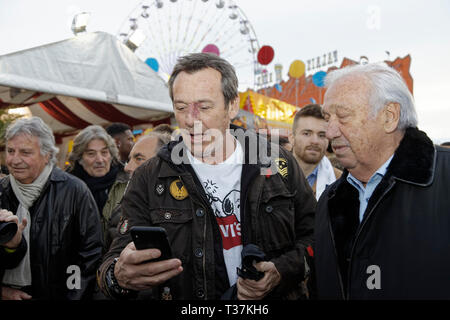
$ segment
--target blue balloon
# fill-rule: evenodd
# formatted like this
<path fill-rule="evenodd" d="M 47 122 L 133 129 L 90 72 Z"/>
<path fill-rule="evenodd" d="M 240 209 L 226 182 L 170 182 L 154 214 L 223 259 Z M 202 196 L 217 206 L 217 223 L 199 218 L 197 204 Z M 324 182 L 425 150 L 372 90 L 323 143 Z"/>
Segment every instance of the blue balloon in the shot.
<path fill-rule="evenodd" d="M 324 87 L 324 81 L 326 74 L 327 73 L 323 71 L 319 71 L 313 75 L 312 80 L 314 84 L 318 87 Z"/>
<path fill-rule="evenodd" d="M 279 90 L 277 91 L 282 92 L 282 86 L 278 83 L 276 84 L 275 85 L 276 90 Z"/>
<path fill-rule="evenodd" d="M 147 58 L 145 62 L 146 64 L 156 72 L 158 72 L 159 68 L 159 64 L 157 60 L 154 58 Z"/>
<path fill-rule="evenodd" d="M 311 103 L 316 104 L 316 100 L 314 98 L 310 98 Z"/>

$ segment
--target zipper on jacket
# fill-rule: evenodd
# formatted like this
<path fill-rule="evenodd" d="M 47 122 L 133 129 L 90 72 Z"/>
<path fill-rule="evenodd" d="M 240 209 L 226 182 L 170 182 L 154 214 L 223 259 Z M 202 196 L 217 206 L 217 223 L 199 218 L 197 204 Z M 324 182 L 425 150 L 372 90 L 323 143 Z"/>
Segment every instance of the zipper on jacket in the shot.
<path fill-rule="evenodd" d="M 347 291 L 347 300 L 351 299 L 350 298 L 350 294 L 351 290 L 350 291 L 351 278 L 352 260 L 355 248 L 359 237 L 367 222 L 374 211 L 378 205 L 385 196 L 392 188 L 395 184 L 395 179 L 386 189 L 377 201 L 373 207 L 367 214 L 360 227 L 357 232 L 354 242 L 352 246 L 350 257 L 348 270 Z"/>
<path fill-rule="evenodd" d="M 258 231 L 262 231 L 263 228 L 258 229 L 256 225 L 259 221 L 260 224 L 262 222 L 260 221 L 265 219 L 259 219 L 259 216 L 261 201 L 263 190 L 264 182 L 260 184 L 258 195 L 258 196 L 256 204 L 255 214 L 251 217 L 251 224 L 254 224 L 254 229 L 251 225 L 249 230 L 253 230 L 254 234 L 254 240 L 258 243 L 256 244 L 262 248 L 263 244 L 262 241 L 262 237 L 260 236 Z M 249 214 L 252 215 L 251 210 L 250 210 Z M 246 202 L 247 200 L 248 199 L 243 200 Z"/>
<path fill-rule="evenodd" d="M 341 294 L 344 301 L 346 299 L 341 272 L 339 265 L 339 263 L 338 262 L 336 268 L 337 270 L 340 287 Z M 336 261 L 338 261 L 338 256 L 336 248 L 334 236 L 331 225 L 329 216 L 328 219 L 328 225 L 332 240 L 335 257 L 336 257 Z"/>
<path fill-rule="evenodd" d="M 248 224 L 248 220 L 246 214 L 250 215 L 250 228 L 253 218 L 250 211 L 247 211 L 248 200 L 249 196 L 249 191 L 251 183 L 257 175 L 259 169 L 258 167 L 255 171 L 252 167 L 252 165 L 244 164 L 242 165 L 241 182 L 241 188 L 240 192 L 241 202 L 240 213 L 241 233 L 242 245 L 252 243 L 252 239 L 249 235 L 249 232 L 244 232 L 251 229 L 245 228 Z M 259 195 L 257 205 L 259 205 L 260 197 L 262 193 L 262 186 Z M 244 178 L 244 172 L 246 173 Z"/>

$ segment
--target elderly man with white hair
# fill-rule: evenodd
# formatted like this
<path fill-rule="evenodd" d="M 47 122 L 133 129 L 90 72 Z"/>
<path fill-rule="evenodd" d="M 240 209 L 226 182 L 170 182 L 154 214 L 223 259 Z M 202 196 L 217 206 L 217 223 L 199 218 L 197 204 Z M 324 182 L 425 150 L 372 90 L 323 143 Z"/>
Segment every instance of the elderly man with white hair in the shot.
<path fill-rule="evenodd" d="M 0 280 L 1 298 L 12 300 L 39 299 L 85 299 L 91 297 L 95 283 L 95 273 L 102 256 L 102 234 L 98 211 L 92 194 L 83 182 L 55 166 L 57 150 L 52 130 L 38 117 L 18 120 L 8 127 L 5 135 L 6 145 L 6 162 L 10 175 L 0 179 L 0 221 L 17 223 L 17 232 L 12 239 L 0 245 Z"/>
<path fill-rule="evenodd" d="M 400 75 L 393 69 L 384 64 L 369 64 L 349 67 L 332 72 L 326 78 L 327 89 L 324 100 L 323 111 L 327 126 L 326 136 L 330 140 L 337 159 L 345 169 L 341 178 L 325 190 L 318 204 L 315 225 L 315 263 L 319 298 L 326 299 L 450 299 L 450 207 L 450 150 L 434 145 L 424 132 L 417 130 L 418 121 L 412 96 Z"/>

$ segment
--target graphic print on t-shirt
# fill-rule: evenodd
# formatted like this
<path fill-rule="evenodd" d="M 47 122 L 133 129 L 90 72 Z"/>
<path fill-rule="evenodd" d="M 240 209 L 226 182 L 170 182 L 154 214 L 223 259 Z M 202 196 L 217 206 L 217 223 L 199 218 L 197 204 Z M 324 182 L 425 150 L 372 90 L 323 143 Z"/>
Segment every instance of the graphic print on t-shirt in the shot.
<path fill-rule="evenodd" d="M 238 278 L 236 269 L 241 266 L 241 253 L 242 249 L 240 215 L 240 190 L 242 170 L 242 164 L 244 160 L 244 155 L 242 147 L 236 139 L 236 147 L 234 152 L 225 161 L 213 165 L 204 163 L 193 157 L 191 153 L 187 153 L 190 162 L 206 194 L 208 203 L 213 211 L 222 237 L 223 255 L 230 286 L 234 285 Z"/>
<path fill-rule="evenodd" d="M 240 222 L 237 218 L 236 213 L 239 213 L 240 207 L 240 192 L 237 190 L 231 190 L 222 200 L 217 193 L 218 186 L 212 180 L 208 179 L 204 183 L 204 187 L 208 200 L 212 207 L 221 233 L 223 246 L 226 251 L 234 247 L 241 245 L 241 229 Z"/>

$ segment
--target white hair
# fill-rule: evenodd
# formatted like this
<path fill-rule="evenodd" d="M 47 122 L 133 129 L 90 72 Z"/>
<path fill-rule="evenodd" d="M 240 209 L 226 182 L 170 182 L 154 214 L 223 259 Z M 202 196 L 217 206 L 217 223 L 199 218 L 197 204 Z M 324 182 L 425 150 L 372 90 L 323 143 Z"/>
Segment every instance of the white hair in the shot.
<path fill-rule="evenodd" d="M 6 130 L 5 136 L 5 140 L 8 141 L 17 136 L 23 134 L 30 136 L 34 136 L 39 139 L 40 153 L 44 156 L 49 155 L 49 161 L 53 164 L 57 162 L 56 156 L 59 150 L 55 145 L 55 139 L 52 131 L 48 125 L 44 123 L 42 119 L 38 117 L 34 116 L 30 118 L 22 118 L 17 120 L 8 126 Z"/>
<path fill-rule="evenodd" d="M 371 109 L 371 116 L 375 117 L 382 108 L 387 104 L 392 102 L 400 104 L 400 116 L 398 129 L 403 130 L 409 127 L 417 127 L 418 120 L 413 97 L 403 79 L 397 71 L 383 63 L 373 63 L 364 65 L 354 65 L 333 71 L 328 74 L 325 79 L 325 85 L 327 88 L 334 84 L 338 80 L 348 76 L 352 76 L 361 75 L 368 79 L 371 85 L 371 93 L 369 98 L 369 102 Z"/>

